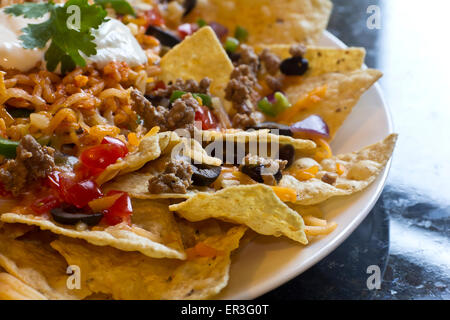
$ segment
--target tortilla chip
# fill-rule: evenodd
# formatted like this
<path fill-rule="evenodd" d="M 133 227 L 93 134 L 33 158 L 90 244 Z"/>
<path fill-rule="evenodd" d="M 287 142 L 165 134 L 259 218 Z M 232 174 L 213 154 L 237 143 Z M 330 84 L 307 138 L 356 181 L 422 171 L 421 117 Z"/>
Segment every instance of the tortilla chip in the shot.
<path fill-rule="evenodd" d="M 51 220 L 48 220 L 38 216 L 17 214 L 13 213 L 6 213 L 0 216 L 1 221 L 9 223 L 21 223 L 36 226 L 43 230 L 48 230 L 56 234 L 74 238 L 83 239 L 93 244 L 100 246 L 111 246 L 126 251 L 138 251 L 148 256 L 156 258 L 164 258 L 185 259 L 185 253 L 169 247 L 162 243 L 155 241 L 156 236 L 152 234 L 148 231 L 133 225 L 132 227 L 121 224 L 114 226 L 108 227 L 103 230 L 91 230 L 79 231 L 73 226 L 61 225 Z M 151 215 L 147 218 L 154 223 L 158 223 L 158 221 L 153 221 Z"/>
<path fill-rule="evenodd" d="M 304 58 L 308 59 L 308 70 L 303 77 L 316 76 L 327 73 L 331 73 L 335 72 L 339 73 L 344 72 L 350 72 L 360 70 L 363 66 L 366 52 L 364 48 L 352 47 L 344 49 L 338 48 L 316 47 L 308 47 Z M 283 59 L 289 58 L 291 56 L 289 52 L 291 45 L 268 45 L 264 46 L 257 46 L 254 50 L 258 53 L 262 52 L 263 49 L 266 48 Z"/>
<path fill-rule="evenodd" d="M 0 222 L 0 231 L 4 236 L 9 238 L 14 239 L 18 238 L 35 229 L 35 227 L 22 224 L 13 224 Z"/>
<path fill-rule="evenodd" d="M 168 209 L 169 203 L 166 201 L 143 200 L 133 199 L 132 204 L 133 209 L 132 222 L 133 225 L 142 229 L 149 233 L 155 242 L 162 243 L 168 247 L 176 250 L 180 252 L 184 251 L 181 235 L 172 212 Z"/>
<path fill-rule="evenodd" d="M 194 22 L 199 18 L 203 18 L 208 22 L 217 22 L 226 26 L 232 36 L 236 27 L 241 26 L 245 28 L 249 34 L 247 43 L 251 45 L 260 44 L 283 44 L 302 43 L 313 44 L 318 40 L 326 28 L 332 8 L 332 3 L 328 0 L 212 0 L 199 0 L 193 12 L 188 16 L 188 20 Z"/>
<path fill-rule="evenodd" d="M 207 246 L 217 249 L 219 253 L 215 258 L 201 257 L 186 261 L 166 259 L 152 259 L 137 253 L 120 251 L 110 247 L 102 248 L 80 241 L 68 239 L 63 239 L 52 242 L 52 246 L 62 254 L 70 264 L 78 265 L 83 270 L 82 277 L 82 282 L 94 292 L 101 292 L 112 295 L 114 299 L 134 300 L 151 299 L 204 299 L 214 296 L 222 290 L 228 282 L 230 261 L 230 253 L 238 248 L 240 239 L 245 232 L 246 228 L 241 226 L 230 229 L 225 233 L 207 238 L 204 242 Z"/>
<path fill-rule="evenodd" d="M 191 79 L 199 81 L 206 77 L 212 80 L 210 90 L 212 94 L 224 100 L 225 94 L 225 88 L 229 80 L 229 76 L 234 68 L 224 49 L 213 31 L 210 27 L 203 27 L 191 36 L 187 38 L 164 55 L 160 62 L 162 72 L 161 79 L 166 82 L 173 81 L 179 78 L 185 80 Z"/>
<path fill-rule="evenodd" d="M 368 69 L 347 73 L 329 73 L 314 77 L 305 78 L 302 82 L 297 85 L 291 86 L 284 90 L 289 100 L 294 104 L 314 89 L 326 85 L 327 89 L 325 96 L 318 102 L 305 109 L 300 110 L 290 122 L 292 123 L 303 120 L 313 114 L 321 116 L 328 125 L 330 132 L 331 140 L 359 100 L 362 94 L 370 88 L 382 75 L 380 71 L 372 69 Z"/>
<path fill-rule="evenodd" d="M 23 282 L 11 275 L 7 273 L 0 273 L 0 300 L 47 300 L 47 298 L 43 295 L 31 287 L 27 285 Z"/>
<path fill-rule="evenodd" d="M 222 142 L 232 141 L 240 143 L 249 142 L 269 143 L 273 143 L 282 145 L 287 144 L 291 145 L 297 150 L 306 150 L 313 149 L 317 146 L 313 141 L 309 140 L 299 139 L 295 139 L 291 137 L 287 136 L 277 135 L 269 133 L 270 130 L 264 130 L 250 131 L 237 131 L 224 133 L 219 131 L 202 131 L 202 141 L 207 142 L 215 141 Z"/>
<path fill-rule="evenodd" d="M 173 159 L 179 154 L 191 159 L 197 164 L 204 164 L 216 166 L 220 166 L 223 162 L 219 159 L 214 157 L 209 156 L 202 146 L 198 141 L 194 139 L 182 138 L 180 143 L 173 148 L 171 154 Z"/>
<path fill-rule="evenodd" d="M 204 188 L 192 189 L 183 194 L 179 193 L 173 193 L 153 194 L 149 193 L 149 179 L 154 175 L 151 173 L 137 172 L 121 176 L 108 183 L 104 185 L 102 189 L 106 193 L 111 190 L 116 190 L 120 191 L 127 192 L 131 198 L 142 199 L 186 199 L 191 197 L 200 192 L 209 192 L 208 188 Z"/>
<path fill-rule="evenodd" d="M 169 143 L 179 140 L 179 138 L 175 133 L 169 132 L 164 132 L 143 139 L 140 143 L 137 151 L 129 154 L 124 158 L 106 168 L 99 176 L 96 180 L 97 184 L 100 185 L 114 178 L 115 176 L 138 170 L 148 162 L 159 157 L 164 149 L 168 147 Z"/>
<path fill-rule="evenodd" d="M 366 188 L 372 183 L 385 167 L 392 154 L 397 138 L 397 134 L 390 134 L 385 140 L 367 147 L 357 152 L 340 155 L 324 160 L 320 163 L 320 170 L 317 175 L 318 177 L 322 176 L 326 173 L 336 173 L 336 164 L 339 163 L 346 168 L 344 174 L 338 177 L 336 183 L 332 185 L 324 182 L 317 177 L 307 181 L 299 181 L 289 174 L 284 175 L 279 185 L 297 190 L 298 196 L 297 204 L 306 205 L 310 205 L 317 204 L 335 196 L 340 196 L 349 195 L 360 191 Z"/>
<path fill-rule="evenodd" d="M 87 296 L 92 292 L 86 287 L 81 287 L 81 289 L 75 289 L 71 290 L 67 288 L 67 280 L 69 276 L 66 272 L 68 266 L 63 257 L 60 255 L 46 243 L 34 241 L 22 241 L 16 240 L 0 235 L 0 265 L 9 273 L 18 279 L 36 290 L 49 299 L 81 299 Z"/>
<path fill-rule="evenodd" d="M 304 244 L 308 243 L 304 230 L 304 225 L 302 217 L 287 206 L 278 198 L 270 187 L 262 184 L 246 185 L 229 187 L 212 194 L 200 193 L 189 199 L 183 202 L 169 206 L 170 211 L 176 211 L 179 215 L 188 220 L 194 222 L 204 220 L 210 218 L 217 218 L 222 220 L 246 225 L 256 232 L 265 235 L 271 235 L 279 237 L 283 235 L 293 240 Z"/>

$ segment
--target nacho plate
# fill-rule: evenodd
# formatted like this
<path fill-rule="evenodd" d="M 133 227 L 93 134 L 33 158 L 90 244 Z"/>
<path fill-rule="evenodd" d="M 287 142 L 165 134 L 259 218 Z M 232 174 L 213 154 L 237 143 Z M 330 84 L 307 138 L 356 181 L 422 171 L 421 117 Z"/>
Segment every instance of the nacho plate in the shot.
<path fill-rule="evenodd" d="M 278 58 L 264 50 L 258 57 L 250 46 L 262 42 L 256 24 L 241 17 L 242 26 L 229 25 L 219 17 L 228 7 L 217 16 L 207 9 L 199 18 L 216 19 L 235 31 L 237 46 L 206 21 L 198 20 L 187 35 L 166 15 L 168 24 L 184 40 L 169 44 L 156 25 L 134 29 L 132 24 L 141 22 L 128 16 L 116 21 L 118 30 L 124 26 L 131 42 L 139 42 L 135 49 L 142 57 L 146 48 L 146 62 L 129 61 L 130 67 L 112 56 L 105 67 L 89 62 L 86 68 L 77 60 L 65 57 L 61 65 L 62 72 L 75 68 L 74 72 L 58 77 L 50 72 L 17 76 L 3 65 L 0 74 L 1 121 L 3 157 L 0 173 L 5 204 L 0 220 L 4 231 L 1 266 L 16 279 L 4 276 L 2 282 L 14 297 L 14 289 L 27 291 L 20 281 L 49 298 L 76 297 L 64 287 L 63 267 L 73 263 L 91 271 L 83 283 L 79 298 L 150 299 L 211 298 L 228 285 L 230 263 L 238 265 L 247 259 L 253 259 L 239 270 L 237 290 L 233 285 L 225 289 L 249 295 L 248 287 L 264 292 L 307 266 L 303 260 L 288 272 L 282 269 L 298 258 L 297 253 L 277 259 L 278 268 L 273 269 L 273 258 L 311 243 L 307 250 L 324 240 L 328 249 L 339 242 L 367 211 L 374 199 L 367 199 L 362 216 L 358 210 L 356 216 L 334 215 L 339 206 L 328 207 L 335 201 L 342 201 L 351 207 L 371 192 L 352 194 L 369 186 L 369 190 L 384 180 L 397 135 L 389 135 L 384 146 L 378 145 L 360 153 L 349 153 L 382 140 L 379 121 L 366 110 L 363 117 L 353 123 L 351 137 L 359 142 L 348 151 L 339 144 L 340 129 L 365 91 L 381 76 L 381 72 L 361 67 L 365 51 L 360 48 L 335 50 L 321 47 L 314 41 L 324 30 L 332 6 L 329 0 L 282 0 L 269 6 L 269 1 L 257 2 L 258 10 L 269 18 L 263 26 L 267 31 L 280 30 L 284 36 L 262 44 L 290 46 L 289 57 Z M 196 142 L 183 154 L 173 142 L 192 142 L 184 135 L 194 133 L 199 127 L 211 137 Z M 56 262 L 57 272 L 51 272 L 37 258 L 41 247 Z M 221 135 L 232 139 L 231 148 L 208 149 L 217 142 L 222 146 Z M 35 109 L 32 115 L 8 116 L 13 108 Z M 237 16 L 253 10 L 252 1 L 227 1 L 244 6 Z M 57 100 L 49 93 L 55 86 L 69 95 Z M 148 281 L 139 282 L 134 275 L 141 261 L 146 266 L 139 277 Z M 379 131 L 365 133 L 367 116 Z M 110 273 L 102 272 L 96 264 L 118 266 Z M 332 195 L 352 195 L 342 200 L 328 200 Z M 320 247 L 308 257 L 317 257 L 327 250 Z M 52 71 L 52 55 L 46 53 L 47 66 Z M 288 245 L 277 250 L 271 258 L 270 247 Z M 283 279 L 267 275 L 272 271 L 284 275 Z M 318 47 L 295 45 L 300 40 Z M 7 245 L 8 240 L 19 249 L 11 251 Z M 42 280 L 35 283 L 28 270 Z M 253 245 L 258 249 L 249 253 L 245 250 Z M 239 246 L 237 258 L 229 258 Z M 121 272 L 128 267 L 131 278 Z M 93 3 L 91 10 L 104 10 Z M 316 209 L 327 214 L 316 217 Z M 125 287 L 122 282 L 135 281 Z M 52 136 L 46 142 L 44 134 Z M 189 279 L 195 273 L 195 282 Z"/>
<path fill-rule="evenodd" d="M 348 238 L 364 219 L 376 203 L 384 187 L 389 171 L 391 161 L 389 161 L 385 169 L 372 184 L 363 192 L 348 197 L 331 199 L 319 206 L 322 212 L 326 212 L 326 218 L 337 222 L 338 226 L 333 233 L 323 238 L 312 241 L 305 247 L 298 247 L 287 241 L 259 236 L 241 250 L 236 256 L 231 268 L 229 284 L 217 298 L 224 299 L 253 299 L 266 293 L 278 287 L 304 272 L 319 262 L 334 251 L 338 246 Z M 352 113 L 346 120 L 333 141 L 332 147 L 336 154 L 351 152 L 383 139 L 394 131 L 393 125 L 388 106 L 384 100 L 382 91 L 378 84 L 376 84 L 364 94 Z M 346 48 L 345 44 L 328 32 L 325 32 L 318 45 L 342 48 Z M 366 122 L 362 129 L 359 124 L 369 116 L 374 121 Z"/>

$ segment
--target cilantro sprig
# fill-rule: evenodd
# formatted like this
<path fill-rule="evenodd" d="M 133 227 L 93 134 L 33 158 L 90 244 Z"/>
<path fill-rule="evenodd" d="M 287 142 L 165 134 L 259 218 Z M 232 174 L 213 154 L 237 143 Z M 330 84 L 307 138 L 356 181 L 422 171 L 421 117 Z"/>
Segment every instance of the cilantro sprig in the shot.
<path fill-rule="evenodd" d="M 41 49 L 45 47 L 50 43 L 44 57 L 49 71 L 54 71 L 59 64 L 61 64 L 61 72 L 65 73 L 72 70 L 77 66 L 86 67 L 86 62 L 81 53 L 88 57 L 97 54 L 96 46 L 92 30 L 98 29 L 101 24 L 107 21 L 107 13 L 103 7 L 110 5 L 121 14 L 134 14 L 133 10 L 125 0 L 96 0 L 94 4 L 90 5 L 87 0 L 69 0 L 63 6 L 58 5 L 51 1 L 47 3 L 31 3 L 17 4 L 4 9 L 5 13 L 26 18 L 40 18 L 48 14 L 49 18 L 44 22 L 36 24 L 29 24 L 22 30 L 23 34 L 19 38 L 22 42 L 23 47 L 29 49 L 37 48 Z M 79 8 L 80 20 L 79 29 L 75 30 L 68 22 L 74 12 L 67 10 L 72 6 L 76 6 Z"/>

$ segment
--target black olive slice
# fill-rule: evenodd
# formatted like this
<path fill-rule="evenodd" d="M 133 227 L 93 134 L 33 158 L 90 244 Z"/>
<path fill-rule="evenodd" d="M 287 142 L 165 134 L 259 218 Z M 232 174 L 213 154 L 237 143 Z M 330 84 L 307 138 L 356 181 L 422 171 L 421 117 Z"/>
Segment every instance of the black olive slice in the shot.
<path fill-rule="evenodd" d="M 264 181 L 261 173 L 262 169 L 264 166 L 262 165 L 252 164 L 249 164 L 241 166 L 241 172 L 247 175 L 255 181 L 260 183 L 264 183 Z"/>
<path fill-rule="evenodd" d="M 304 59 L 303 57 L 297 56 L 295 57 L 288 58 L 284 60 L 283 60 L 280 66 L 280 69 L 283 74 L 290 76 L 300 76 L 304 74 L 305 74 L 308 69 L 308 60 Z"/>
<path fill-rule="evenodd" d="M 192 179 L 194 187 L 195 186 L 208 186 L 212 184 L 219 176 L 222 168 L 219 166 L 214 166 L 203 164 L 195 164 L 191 166 L 193 171 Z"/>
<path fill-rule="evenodd" d="M 286 168 L 292 165 L 294 158 L 295 154 L 295 150 L 293 146 L 291 145 L 284 145 L 282 146 L 281 146 L 279 151 L 278 158 L 281 160 L 285 160 L 288 162 L 286 166 Z"/>
<path fill-rule="evenodd" d="M 174 46 L 181 42 L 181 40 L 175 35 L 170 32 L 156 26 L 154 26 L 150 25 L 146 30 L 146 34 L 149 35 L 153 36 L 158 39 L 163 46 L 173 47 Z"/>
<path fill-rule="evenodd" d="M 56 222 L 67 225 L 75 225 L 79 222 L 83 222 L 90 226 L 94 226 L 98 224 L 103 217 L 103 213 L 95 213 L 91 214 L 79 213 L 74 213 L 68 212 L 61 208 L 55 208 L 50 211 L 53 218 Z"/>
<path fill-rule="evenodd" d="M 264 167 L 263 165 L 253 164 L 249 164 L 241 166 L 241 172 L 249 176 L 250 178 L 259 183 L 264 183 L 264 179 L 262 173 L 262 171 Z M 277 183 L 281 180 L 282 176 L 282 174 L 280 170 L 278 170 L 273 176 L 277 182 Z"/>
<path fill-rule="evenodd" d="M 280 170 L 274 175 L 274 177 L 277 183 L 279 183 L 282 178 L 282 174 Z"/>
<path fill-rule="evenodd" d="M 293 134 L 289 126 L 273 122 L 263 122 L 250 127 L 245 128 L 248 129 L 246 130 L 252 129 L 256 130 L 269 129 L 271 133 L 286 136 L 293 136 Z"/>
<path fill-rule="evenodd" d="M 184 12 L 183 17 L 188 15 L 195 7 L 197 3 L 197 1 L 195 0 L 186 0 L 183 2 Z"/>

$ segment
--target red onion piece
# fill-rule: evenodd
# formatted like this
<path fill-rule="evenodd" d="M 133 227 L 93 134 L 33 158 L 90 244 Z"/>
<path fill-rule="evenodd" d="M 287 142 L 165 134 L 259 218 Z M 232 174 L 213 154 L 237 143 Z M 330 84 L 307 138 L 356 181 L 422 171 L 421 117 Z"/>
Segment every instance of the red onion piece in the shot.
<path fill-rule="evenodd" d="M 209 25 L 214 31 L 219 39 L 221 40 L 225 39 L 229 32 L 227 28 L 221 24 L 220 24 L 216 22 L 210 22 Z"/>
<path fill-rule="evenodd" d="M 326 139 L 330 138 L 329 128 L 325 121 L 321 117 L 317 115 L 312 115 L 307 118 L 290 126 L 291 131 L 295 133 L 296 132 L 300 132 L 307 133 L 312 135 L 319 136 Z"/>

